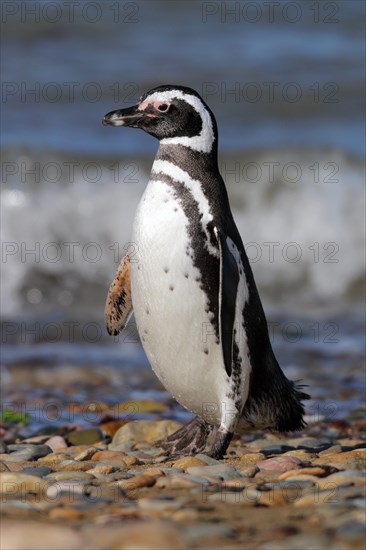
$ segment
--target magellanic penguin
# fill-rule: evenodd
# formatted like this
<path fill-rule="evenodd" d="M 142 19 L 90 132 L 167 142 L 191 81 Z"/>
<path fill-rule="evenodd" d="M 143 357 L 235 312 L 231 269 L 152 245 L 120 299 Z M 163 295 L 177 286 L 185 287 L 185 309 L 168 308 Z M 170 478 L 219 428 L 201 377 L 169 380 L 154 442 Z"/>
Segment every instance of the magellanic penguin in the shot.
<path fill-rule="evenodd" d="M 248 259 L 231 211 L 224 182 L 219 172 L 217 156 L 218 136 L 216 121 L 212 112 L 196 91 L 187 87 L 167 85 L 153 89 L 141 97 L 138 105 L 110 112 L 103 119 L 104 125 L 139 128 L 157 138 L 160 143 L 152 168 L 150 179 L 137 209 L 133 226 L 132 239 L 137 251 L 137 261 L 130 262 L 128 256 L 123 258 L 107 298 L 106 319 L 109 334 L 116 334 L 124 327 L 133 309 L 143 347 L 154 371 L 162 383 L 181 405 L 198 416 L 161 444 L 172 453 L 195 453 L 202 450 L 213 427 L 218 427 L 209 456 L 222 458 L 234 434 L 253 429 L 288 431 L 304 428 L 302 400 L 310 397 L 285 376 L 278 364 L 271 346 L 266 320 Z"/>

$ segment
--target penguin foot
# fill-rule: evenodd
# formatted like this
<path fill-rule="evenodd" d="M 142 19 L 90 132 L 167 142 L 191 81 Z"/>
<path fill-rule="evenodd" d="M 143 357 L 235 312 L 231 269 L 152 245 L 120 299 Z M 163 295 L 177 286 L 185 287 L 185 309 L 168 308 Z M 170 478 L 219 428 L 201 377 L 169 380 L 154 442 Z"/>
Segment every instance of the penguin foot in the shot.
<path fill-rule="evenodd" d="M 233 436 L 233 433 L 228 431 L 220 426 L 216 433 L 215 440 L 210 451 L 206 454 L 210 457 L 216 459 L 222 459 L 224 456 Z"/>
<path fill-rule="evenodd" d="M 205 448 L 208 437 L 212 431 L 212 427 L 198 416 L 187 424 L 172 434 L 164 440 L 160 442 L 160 446 L 171 454 L 186 455 L 192 455 L 200 452 Z"/>

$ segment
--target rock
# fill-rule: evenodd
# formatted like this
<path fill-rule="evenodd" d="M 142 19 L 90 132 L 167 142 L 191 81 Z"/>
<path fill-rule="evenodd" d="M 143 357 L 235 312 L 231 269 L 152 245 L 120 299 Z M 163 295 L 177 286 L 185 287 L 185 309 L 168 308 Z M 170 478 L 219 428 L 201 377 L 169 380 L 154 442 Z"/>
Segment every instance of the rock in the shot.
<path fill-rule="evenodd" d="M 9 471 L 10 471 L 8 466 L 4 463 L 6 462 L 0 462 L 0 472 Z"/>
<path fill-rule="evenodd" d="M 293 457 L 284 456 L 277 457 L 271 458 L 257 462 L 256 466 L 261 470 L 268 470 L 281 473 L 291 470 L 300 469 L 300 460 Z"/>
<path fill-rule="evenodd" d="M 99 451 L 95 453 L 92 457 L 93 461 L 102 462 L 107 465 L 117 467 L 122 470 L 129 468 L 129 462 L 135 464 L 140 462 L 134 457 L 129 457 L 123 453 L 118 451 L 111 451 L 107 450 L 105 451 Z"/>
<path fill-rule="evenodd" d="M 173 433 L 181 427 L 181 424 L 168 420 L 153 421 L 145 420 L 141 420 L 137 421 L 133 421 L 126 424 L 119 429 L 114 436 L 112 442 L 109 446 L 111 450 L 122 444 L 134 444 L 142 441 L 152 443 L 162 439 L 164 439 Z"/>
<path fill-rule="evenodd" d="M 238 472 L 243 476 L 250 478 L 254 477 L 259 470 L 260 469 L 256 466 L 244 466 L 246 467 L 242 467 L 238 468 Z"/>
<path fill-rule="evenodd" d="M 107 475 L 112 473 L 116 471 L 117 467 L 116 466 L 112 466 L 105 464 L 102 463 L 89 470 L 87 470 L 87 473 L 89 473 L 99 478 L 101 474 L 102 476 Z"/>
<path fill-rule="evenodd" d="M 105 531 L 102 542 L 104 550 L 187 550 L 188 547 L 184 537 L 173 525 L 160 521 L 156 521 L 142 522 L 140 521 L 133 524 L 126 524 L 123 528 Z M 92 538 L 91 543 L 94 543 Z M 94 548 L 94 545 L 90 547 Z"/>
<path fill-rule="evenodd" d="M 283 443 L 284 444 L 278 444 L 268 445 L 265 447 L 261 448 L 261 453 L 262 453 L 266 456 L 278 454 L 282 454 L 282 453 L 294 450 L 294 447 L 287 445 Z"/>
<path fill-rule="evenodd" d="M 36 460 L 49 454 L 52 452 L 51 448 L 46 445 L 39 445 L 26 444 L 22 445 L 9 445 L 8 448 L 11 452 L 6 461 L 29 461 Z"/>
<path fill-rule="evenodd" d="M 280 474 L 279 478 L 280 480 L 284 480 L 295 476 L 304 475 L 310 475 L 315 476 L 322 477 L 326 475 L 326 471 L 322 468 L 318 467 L 306 467 L 299 470 L 299 469 L 290 470 Z"/>
<path fill-rule="evenodd" d="M 334 473 L 325 478 L 318 480 L 318 484 L 321 489 L 330 489 L 333 487 L 339 487 L 343 486 L 354 485 L 362 487 L 366 487 L 366 479 L 365 474 L 358 470 L 348 470 Z"/>
<path fill-rule="evenodd" d="M 90 460 L 93 456 L 97 450 L 93 447 L 90 448 L 86 449 L 80 453 L 75 456 L 74 455 L 74 460 L 77 461 L 83 461 Z"/>
<path fill-rule="evenodd" d="M 144 470 L 144 474 L 146 475 L 155 476 L 157 477 L 164 476 L 166 475 L 164 471 L 160 469 L 156 468 L 150 468 L 146 470 Z"/>
<path fill-rule="evenodd" d="M 9 520 L 3 520 L 1 526 L 1 548 L 8 550 L 74 550 L 78 548 L 85 548 L 86 546 L 81 534 L 66 525 L 62 525 L 62 536 L 60 536 L 60 527 L 57 525 L 50 525 L 44 522 L 34 521 L 26 521 L 28 522 Z"/>
<path fill-rule="evenodd" d="M 257 464 L 257 462 L 262 461 L 265 457 L 265 455 L 261 453 L 249 453 L 242 455 L 240 458 L 240 465 L 243 464 L 246 466 L 251 466 Z"/>
<path fill-rule="evenodd" d="M 67 442 L 71 445 L 91 445 L 94 443 L 101 441 L 103 436 L 101 431 L 97 428 L 90 428 L 88 429 L 76 430 L 68 434 L 65 438 Z"/>
<path fill-rule="evenodd" d="M 184 506 L 183 502 L 176 499 L 170 498 L 140 498 L 137 502 L 138 507 L 142 510 L 145 511 L 161 513 L 171 512 L 179 509 Z"/>
<path fill-rule="evenodd" d="M 24 474 L 36 476 L 41 478 L 48 475 L 54 471 L 50 468 L 45 466 L 39 466 L 41 467 L 25 468 L 20 472 Z"/>
<path fill-rule="evenodd" d="M 67 506 L 65 507 L 55 508 L 49 511 L 49 518 L 52 520 L 59 520 L 76 521 L 83 517 L 83 512 L 74 508 Z"/>
<path fill-rule="evenodd" d="M 84 480 L 89 481 L 95 478 L 91 473 L 87 472 L 79 471 L 57 471 L 59 472 L 54 472 L 48 475 L 46 479 L 52 481 L 79 480 Z"/>
<path fill-rule="evenodd" d="M 199 453 L 194 456 L 198 459 L 209 465 L 215 465 L 222 464 L 222 461 L 214 459 L 214 458 L 208 456 L 208 455 L 200 453 Z"/>
<path fill-rule="evenodd" d="M 174 475 L 169 477 L 167 476 L 161 477 L 157 479 L 155 486 L 156 488 L 165 489 L 169 488 L 184 489 L 189 490 L 196 487 L 200 485 L 184 476 Z"/>
<path fill-rule="evenodd" d="M 188 457 L 183 457 L 174 462 L 174 466 L 181 469 L 185 471 L 190 467 L 195 466 L 204 466 L 206 463 L 202 460 L 196 457 L 192 456 L 186 456 Z"/>
<path fill-rule="evenodd" d="M 149 487 L 153 486 L 156 482 L 156 478 L 152 476 L 144 475 L 138 475 L 126 480 L 121 481 L 117 482 L 119 487 L 126 491 L 132 491 L 139 488 L 145 487 Z"/>
<path fill-rule="evenodd" d="M 220 463 L 219 465 L 205 466 L 192 466 L 187 468 L 188 473 L 193 476 L 201 476 L 207 479 L 207 476 L 227 480 L 235 478 L 240 477 L 240 475 L 237 470 L 231 466 L 224 463 Z"/>
<path fill-rule="evenodd" d="M 87 471 L 91 469 L 97 465 L 98 463 L 95 461 L 82 461 L 66 460 L 60 463 L 59 462 L 58 469 L 60 471 Z"/>
<path fill-rule="evenodd" d="M 324 450 L 319 452 L 319 456 L 336 454 L 342 452 L 342 448 L 340 445 L 336 444 L 337 445 L 332 445 L 332 446 Z"/>
<path fill-rule="evenodd" d="M 51 448 L 53 452 L 65 449 L 67 448 L 67 444 L 64 438 L 60 436 L 56 435 L 46 440 L 46 444 Z"/>
<path fill-rule="evenodd" d="M 28 493 L 37 494 L 42 494 L 46 489 L 49 483 L 38 477 L 20 473 L 10 472 L 0 472 L 0 492 L 8 496 L 20 496 Z"/>
<path fill-rule="evenodd" d="M 334 454 L 326 455 L 322 455 L 318 458 L 313 461 L 313 464 L 319 465 L 326 464 L 335 464 L 346 465 L 354 461 L 359 462 L 360 467 L 365 466 L 366 456 L 366 449 L 356 449 L 358 450 L 347 451 Z"/>
<path fill-rule="evenodd" d="M 47 487 L 46 492 L 47 498 L 49 502 L 57 504 L 62 498 L 66 498 L 70 504 L 73 504 L 76 497 L 82 495 L 83 497 L 86 493 L 86 487 L 89 482 L 88 480 L 73 480 L 69 479 L 71 480 L 66 480 L 55 482 L 51 484 Z"/>

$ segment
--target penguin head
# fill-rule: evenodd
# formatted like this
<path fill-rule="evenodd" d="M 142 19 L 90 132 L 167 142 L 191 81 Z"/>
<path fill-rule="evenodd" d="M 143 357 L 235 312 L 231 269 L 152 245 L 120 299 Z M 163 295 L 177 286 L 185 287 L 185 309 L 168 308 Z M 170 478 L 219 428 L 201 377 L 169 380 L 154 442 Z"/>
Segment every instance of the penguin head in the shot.
<path fill-rule="evenodd" d="M 189 147 L 194 150 L 208 153 L 217 148 L 217 127 L 214 115 L 198 93 L 191 88 L 178 86 L 167 85 L 155 88 L 143 95 L 136 106 L 109 112 L 103 119 L 103 125 L 122 126 L 127 126 L 141 129 L 157 138 L 162 145 L 178 145 Z"/>

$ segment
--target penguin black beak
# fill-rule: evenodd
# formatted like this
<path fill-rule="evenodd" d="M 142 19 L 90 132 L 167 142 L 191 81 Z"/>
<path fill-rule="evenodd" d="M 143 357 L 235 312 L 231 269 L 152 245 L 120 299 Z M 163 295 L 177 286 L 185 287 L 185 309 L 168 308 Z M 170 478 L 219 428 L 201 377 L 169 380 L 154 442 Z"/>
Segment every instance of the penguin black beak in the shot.
<path fill-rule="evenodd" d="M 138 104 L 129 108 L 119 110 L 111 111 L 105 115 L 102 121 L 103 125 L 120 126 L 135 127 L 139 127 L 140 122 L 144 120 L 146 116 L 144 112 L 138 109 Z"/>

